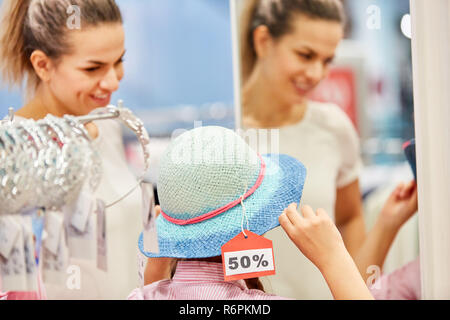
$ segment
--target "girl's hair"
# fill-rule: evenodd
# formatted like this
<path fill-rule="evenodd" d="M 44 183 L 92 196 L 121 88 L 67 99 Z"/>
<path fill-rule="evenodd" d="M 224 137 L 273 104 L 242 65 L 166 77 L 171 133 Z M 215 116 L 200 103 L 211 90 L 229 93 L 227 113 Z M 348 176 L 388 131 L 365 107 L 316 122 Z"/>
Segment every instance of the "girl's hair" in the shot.
<path fill-rule="evenodd" d="M 240 39 L 241 61 L 241 75 L 243 83 L 248 79 L 255 65 L 257 56 L 255 51 L 253 35 L 256 28 L 262 25 L 266 25 L 273 39 L 277 39 L 291 32 L 292 32 L 292 19 L 299 14 L 315 19 L 320 19 L 338 22 L 344 26 L 346 22 L 346 17 L 343 5 L 340 0 L 245 0 L 245 2 L 240 19 Z"/>
<path fill-rule="evenodd" d="M 81 28 L 96 26 L 103 23 L 122 23 L 122 16 L 120 10 L 114 0 L 4 0 L 2 6 L 0 33 L 0 71 L 4 81 L 10 88 L 17 85 L 21 88 L 25 81 L 28 95 L 32 95 L 41 81 L 35 72 L 30 61 L 31 54 L 36 50 L 40 50 L 55 61 L 63 55 L 70 54 L 72 49 L 67 39 L 67 32 L 72 29 L 70 23 L 76 15 Z"/>

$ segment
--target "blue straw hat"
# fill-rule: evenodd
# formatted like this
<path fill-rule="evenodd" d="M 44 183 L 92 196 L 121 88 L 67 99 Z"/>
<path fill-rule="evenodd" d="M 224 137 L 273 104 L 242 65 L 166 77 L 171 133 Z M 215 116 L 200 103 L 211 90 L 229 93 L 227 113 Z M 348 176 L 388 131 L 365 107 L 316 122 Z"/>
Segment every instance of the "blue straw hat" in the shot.
<path fill-rule="evenodd" d="M 221 255 L 221 247 L 244 229 L 262 235 L 279 225 L 278 218 L 286 207 L 292 203 L 299 203 L 305 180 L 306 170 L 302 163 L 291 157 L 279 154 L 259 155 L 238 135 L 231 130 L 220 127 L 201 127 L 187 132 L 174 139 L 162 156 L 158 182 L 158 194 L 162 211 L 156 222 L 158 235 L 159 253 L 145 252 L 142 233 L 139 239 L 139 249 L 146 257 L 203 258 Z"/>

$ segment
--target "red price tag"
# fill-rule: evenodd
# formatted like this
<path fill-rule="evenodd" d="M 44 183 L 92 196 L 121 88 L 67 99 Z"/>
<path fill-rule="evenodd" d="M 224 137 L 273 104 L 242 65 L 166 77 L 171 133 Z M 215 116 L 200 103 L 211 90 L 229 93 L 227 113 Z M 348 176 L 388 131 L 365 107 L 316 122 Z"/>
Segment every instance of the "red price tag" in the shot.
<path fill-rule="evenodd" d="M 222 246 L 222 257 L 224 273 L 224 280 L 229 281 L 253 278 L 271 275 L 275 275 L 275 266 L 272 241 L 249 231 L 245 231 L 247 239 L 242 232 Z"/>

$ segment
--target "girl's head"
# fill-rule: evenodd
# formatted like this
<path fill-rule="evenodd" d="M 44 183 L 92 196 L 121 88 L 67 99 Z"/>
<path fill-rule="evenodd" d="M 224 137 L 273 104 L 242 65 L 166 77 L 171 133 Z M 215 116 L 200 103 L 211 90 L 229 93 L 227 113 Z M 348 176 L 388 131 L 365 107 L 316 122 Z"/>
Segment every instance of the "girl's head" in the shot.
<path fill-rule="evenodd" d="M 0 30 L 0 64 L 3 80 L 11 86 L 26 84 L 28 97 L 32 98 L 36 92 L 43 92 L 57 104 L 61 114 L 81 115 L 108 104 L 112 93 L 118 89 L 119 82 L 123 76 L 122 60 L 124 53 L 124 36 L 121 13 L 114 0 L 4 0 L 2 10 L 2 26 Z"/>
<path fill-rule="evenodd" d="M 144 255 L 151 258 L 168 258 L 204 260 L 211 262 L 222 262 L 222 246 L 241 234 L 245 229 L 261 236 L 279 225 L 278 217 L 288 205 L 300 201 L 306 176 L 306 169 L 299 161 L 286 155 L 270 154 L 261 156 L 247 144 L 241 136 L 229 129 L 211 126 L 198 128 L 188 131 L 173 139 L 161 158 L 158 179 L 158 197 L 160 204 L 156 209 L 156 226 L 158 241 L 158 252 L 149 252 L 145 250 L 143 234 L 139 239 L 139 248 Z M 256 278 L 246 282 L 252 288 L 262 288 Z"/>
<path fill-rule="evenodd" d="M 342 3 L 338 0 L 246 0 L 246 6 L 242 14 L 240 23 L 241 37 L 241 57 L 242 79 L 244 84 L 256 70 L 258 75 L 279 93 L 281 99 L 286 103 L 293 104 L 302 102 L 306 95 L 323 79 L 327 76 L 328 68 L 334 57 L 336 48 L 344 35 L 345 15 Z"/>

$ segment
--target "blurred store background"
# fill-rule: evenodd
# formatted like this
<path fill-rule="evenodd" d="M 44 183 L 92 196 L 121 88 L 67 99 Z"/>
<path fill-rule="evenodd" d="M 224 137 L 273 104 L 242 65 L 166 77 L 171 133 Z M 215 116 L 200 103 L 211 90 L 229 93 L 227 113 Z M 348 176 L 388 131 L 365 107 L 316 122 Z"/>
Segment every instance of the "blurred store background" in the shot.
<path fill-rule="evenodd" d="M 414 138 L 414 107 L 412 74 L 410 5 L 408 0 L 391 1 L 387 0 L 345 0 L 350 20 L 347 32 L 347 39 L 344 43 L 341 59 L 344 61 L 353 57 L 363 63 L 363 72 L 356 68 L 356 115 L 351 119 L 358 119 L 356 126 L 360 134 L 362 154 L 365 166 L 360 179 L 364 200 L 364 211 L 368 228 L 372 226 L 385 200 L 398 182 L 409 181 L 414 178 L 409 165 L 406 161 L 402 146 L 404 142 Z M 393 245 L 385 264 L 384 271 L 391 271 L 416 258 L 419 254 L 418 219 L 417 214 L 402 228 Z"/>
<path fill-rule="evenodd" d="M 232 44 L 229 0 L 117 0 L 123 13 L 126 36 L 125 77 L 118 92 L 113 95 L 113 105 L 120 99 L 143 120 L 152 139 L 152 169 L 147 179 L 156 181 L 158 158 L 176 129 L 189 129 L 195 126 L 195 121 L 201 121 L 203 125 L 219 125 L 231 128 L 235 127 Z M 346 111 L 360 134 L 362 154 L 365 166 L 361 179 L 367 225 L 370 227 L 393 186 L 399 181 L 409 181 L 413 176 L 403 153 L 402 143 L 414 137 L 412 79 L 410 29 L 408 24 L 409 0 L 344 0 L 350 18 L 346 38 L 339 50 L 334 70 L 314 95 L 314 99 L 324 99 L 336 102 Z M 418 254 L 417 216 L 401 230 L 386 263 L 387 272 L 415 258 Z M 24 104 L 19 92 L 0 87 L 0 116 L 6 115 L 8 107 L 19 108 Z M 139 147 L 131 132 L 124 130 L 124 139 L 127 144 L 127 155 L 133 168 L 137 169 L 142 165 Z"/>

